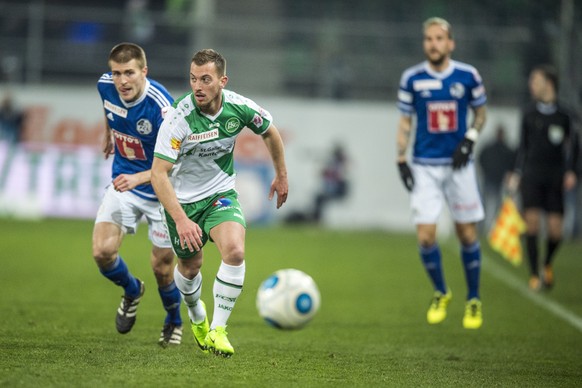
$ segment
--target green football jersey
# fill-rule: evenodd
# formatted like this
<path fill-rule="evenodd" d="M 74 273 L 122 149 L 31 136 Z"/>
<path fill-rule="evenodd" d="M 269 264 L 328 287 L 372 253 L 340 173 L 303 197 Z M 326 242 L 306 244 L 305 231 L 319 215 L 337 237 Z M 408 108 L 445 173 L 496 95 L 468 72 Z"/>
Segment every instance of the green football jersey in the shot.
<path fill-rule="evenodd" d="M 258 135 L 265 133 L 273 120 L 270 114 L 251 100 L 229 90 L 223 90 L 223 106 L 216 115 L 210 116 L 202 112 L 196 105 L 191 92 L 177 99 L 168 111 L 158 134 L 154 155 L 174 164 L 170 174 L 170 179 L 180 203 L 192 203 L 222 192 L 235 188 L 234 151 L 235 142 L 239 133 L 246 127 Z"/>

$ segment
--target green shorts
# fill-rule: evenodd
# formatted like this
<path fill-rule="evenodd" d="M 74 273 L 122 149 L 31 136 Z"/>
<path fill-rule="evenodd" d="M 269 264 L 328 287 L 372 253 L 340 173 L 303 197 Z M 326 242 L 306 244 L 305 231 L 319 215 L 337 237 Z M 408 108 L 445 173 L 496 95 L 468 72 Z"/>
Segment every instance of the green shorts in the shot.
<path fill-rule="evenodd" d="M 181 205 L 189 219 L 193 221 L 199 225 L 203 232 L 202 239 L 202 246 L 210 239 L 210 230 L 214 227 L 226 221 L 234 221 L 246 228 L 246 222 L 238 198 L 238 194 L 234 189 L 229 191 L 212 196 L 197 202 Z M 165 211 L 166 222 L 173 248 L 177 256 L 181 259 L 186 259 L 191 258 L 198 252 L 192 252 L 187 248 L 181 248 L 180 242 L 175 223 L 169 214 Z"/>

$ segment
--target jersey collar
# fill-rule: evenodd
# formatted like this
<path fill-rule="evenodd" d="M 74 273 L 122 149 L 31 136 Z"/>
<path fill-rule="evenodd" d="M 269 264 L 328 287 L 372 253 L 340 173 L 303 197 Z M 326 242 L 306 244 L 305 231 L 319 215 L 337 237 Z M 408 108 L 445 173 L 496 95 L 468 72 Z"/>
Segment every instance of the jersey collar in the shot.
<path fill-rule="evenodd" d="M 449 65 L 444 71 L 440 72 L 433 70 L 430 66 L 428 61 L 425 61 L 424 64 L 425 71 L 431 76 L 434 78 L 439 79 L 444 79 L 448 77 L 453 73 L 455 66 L 454 67 L 455 62 L 453 60 L 449 60 Z"/>
<path fill-rule="evenodd" d="M 225 99 L 224 91 L 222 91 L 222 97 L 221 106 L 220 108 L 215 115 L 210 115 L 203 112 L 200 109 L 197 105 L 194 99 L 194 94 L 191 94 L 191 98 L 194 105 L 197 113 L 211 120 L 211 121 L 215 121 L 220 115 L 224 109 Z"/>
<path fill-rule="evenodd" d="M 537 103 L 536 101 L 536 107 L 537 111 L 545 115 L 550 115 L 556 112 L 557 110 L 557 105 L 554 103 L 546 103 L 538 101 Z"/>

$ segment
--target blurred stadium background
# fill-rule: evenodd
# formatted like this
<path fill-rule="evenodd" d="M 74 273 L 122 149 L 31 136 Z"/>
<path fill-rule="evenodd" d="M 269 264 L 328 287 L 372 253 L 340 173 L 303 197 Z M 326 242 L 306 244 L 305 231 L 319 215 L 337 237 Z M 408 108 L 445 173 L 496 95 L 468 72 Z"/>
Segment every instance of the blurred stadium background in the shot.
<path fill-rule="evenodd" d="M 269 160 L 254 137 L 240 138 L 238 159 L 242 200 L 248 215 L 254 223 L 279 220 L 310 208 L 320 185 L 320 172 L 334 144 L 344 145 L 349 158 L 351 189 L 348 199 L 331 205 L 323 220 L 325 226 L 410 229 L 406 194 L 400 185 L 395 167 L 396 90 L 403 69 L 422 60 L 421 22 L 429 16 L 442 16 L 452 23 L 457 44 L 453 58 L 475 65 L 483 76 L 489 99 L 488 123 L 476 152 L 489 140 L 498 124 L 507 127 L 509 144 L 516 145 L 520 108 L 528 99 L 527 78 L 530 67 L 540 63 L 552 63 L 561 70 L 561 99 L 577 111 L 582 111 L 582 5 L 572 0 L 503 0 L 486 1 L 410 0 L 403 2 L 376 0 L 347 1 L 275 0 L 150 0 L 1 0 L 0 13 L 0 96 L 12 98 L 17 108 L 25 112 L 20 145 L 15 147 L 4 141 L 0 146 L 0 214 L 32 217 L 53 216 L 92 218 L 108 176 L 108 165 L 99 153 L 103 120 L 95 85 L 100 75 L 108 70 L 106 60 L 111 47 L 122 40 L 142 44 L 148 56 L 149 76 L 165 84 L 175 97 L 189 90 L 187 70 L 193 51 L 211 46 L 224 54 L 228 62 L 229 88 L 255 100 L 271 112 L 285 137 L 290 175 L 291 193 L 287 206 L 275 215 L 264 202 L 269 181 Z M 568 223 L 573 231 L 577 215 Z"/>

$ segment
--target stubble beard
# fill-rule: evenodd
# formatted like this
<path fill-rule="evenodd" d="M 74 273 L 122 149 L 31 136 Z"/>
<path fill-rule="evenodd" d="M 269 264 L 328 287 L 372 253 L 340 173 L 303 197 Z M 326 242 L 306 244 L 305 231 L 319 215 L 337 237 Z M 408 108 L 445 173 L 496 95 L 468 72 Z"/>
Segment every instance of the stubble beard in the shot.
<path fill-rule="evenodd" d="M 439 67 L 443 65 L 447 57 L 447 55 L 438 53 L 440 54 L 439 56 L 435 58 L 433 57 L 427 56 L 429 63 L 435 67 Z"/>

